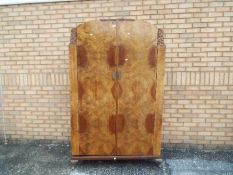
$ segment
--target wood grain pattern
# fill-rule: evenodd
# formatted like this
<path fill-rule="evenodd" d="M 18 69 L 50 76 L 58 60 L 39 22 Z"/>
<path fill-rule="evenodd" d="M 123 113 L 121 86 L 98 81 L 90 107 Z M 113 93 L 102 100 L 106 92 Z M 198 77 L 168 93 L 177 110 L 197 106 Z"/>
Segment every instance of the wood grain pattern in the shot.
<path fill-rule="evenodd" d="M 117 63 L 118 66 L 123 65 L 125 64 L 126 60 L 126 58 L 127 54 L 126 49 L 123 44 L 120 44 L 118 47 L 119 52 L 118 59 L 118 65 Z"/>
<path fill-rule="evenodd" d="M 151 88 L 151 96 L 155 101 L 156 99 L 156 88 L 157 82 L 154 82 Z"/>
<path fill-rule="evenodd" d="M 155 114 L 153 114 L 149 113 L 149 115 L 148 113 L 145 121 L 145 127 L 147 132 L 153 134 L 154 132 L 154 126 L 155 118 Z"/>
<path fill-rule="evenodd" d="M 112 45 L 110 45 L 110 46 L 107 53 L 107 59 L 109 66 L 114 67 L 116 66 L 116 59 L 115 54 L 116 50 L 116 46 Z"/>
<path fill-rule="evenodd" d="M 116 131 L 116 115 L 113 115 L 109 116 L 109 121 L 108 119 L 109 123 L 109 129 L 111 133 L 115 135 Z"/>
<path fill-rule="evenodd" d="M 77 102 L 78 96 L 78 90 L 77 85 L 78 87 L 77 74 L 77 48 L 76 44 L 77 36 L 76 28 L 73 28 L 71 32 L 71 37 L 69 47 L 70 68 L 70 87 L 71 105 L 71 145 L 72 151 L 71 149 L 72 155 L 78 155 L 79 153 L 79 141 L 78 128 L 78 118 L 77 113 L 78 115 L 78 110 L 77 105 L 78 107 L 78 100 Z"/>
<path fill-rule="evenodd" d="M 109 128 L 112 134 L 113 133 L 115 134 L 123 131 L 125 126 L 125 116 L 123 114 L 120 114 L 116 115 L 111 115 L 109 119 Z"/>
<path fill-rule="evenodd" d="M 155 156 L 151 154 L 150 155 L 142 156 L 129 156 L 131 155 L 123 156 L 72 156 L 73 160 L 146 160 L 151 159 L 153 160 L 157 159 L 161 159 L 163 157 L 159 156 Z"/>
<path fill-rule="evenodd" d="M 72 29 L 71 41 L 69 47 L 70 55 L 71 109 L 71 124 L 72 128 L 71 139 L 72 153 L 73 157 L 88 159 L 88 157 L 96 159 L 96 155 L 100 158 L 114 156 L 121 158 L 152 157 L 160 157 L 161 141 L 162 113 L 163 113 L 163 93 L 165 54 L 165 47 L 163 35 L 163 31 L 144 21 L 115 21 L 107 20 L 105 21 L 91 21 L 80 25 L 76 28 Z M 121 75 L 120 78 L 113 78 L 113 72 Z"/>
<path fill-rule="evenodd" d="M 153 142 L 154 136 L 152 131 L 148 132 L 147 123 L 147 113 L 155 113 L 155 101 L 151 95 L 151 88 L 156 81 L 155 66 L 151 66 L 151 64 L 148 60 L 148 55 L 154 59 L 154 55 L 151 55 L 151 48 L 154 48 L 157 36 L 156 33 L 157 29 L 152 25 L 146 22 L 142 21 L 135 21 L 133 22 L 123 21 L 118 24 L 117 31 L 117 39 L 119 45 L 123 44 L 127 54 L 125 58 L 126 62 L 124 65 L 118 65 L 118 69 L 122 74 L 122 78 L 118 81 L 121 85 L 122 89 L 122 95 L 119 99 L 119 105 L 118 112 L 125 115 L 125 126 L 123 131 L 117 134 L 117 155 L 148 155 L 148 152 L 151 152 L 151 148 L 153 147 Z"/>
<path fill-rule="evenodd" d="M 82 98 L 84 93 L 84 89 L 82 83 L 78 81 L 78 98 L 79 102 L 82 102 Z"/>
<path fill-rule="evenodd" d="M 87 65 L 88 61 L 86 48 L 82 45 L 78 45 L 77 48 L 77 62 L 78 66 L 85 67 Z"/>
<path fill-rule="evenodd" d="M 124 114 L 117 114 L 116 117 L 116 134 L 122 132 L 124 130 L 125 126 L 125 122 L 126 120 Z"/>
<path fill-rule="evenodd" d="M 123 65 L 125 62 L 126 54 L 127 54 L 123 44 L 119 45 L 116 46 L 112 45 L 109 47 L 108 54 L 108 64 L 112 67 L 119 65 Z M 118 54 L 116 54 L 116 53 L 118 49 Z"/>
<path fill-rule="evenodd" d="M 112 94 L 114 99 L 117 100 L 121 97 L 122 93 L 122 88 L 119 82 L 117 81 L 115 81 L 113 87 L 111 89 Z"/>
<path fill-rule="evenodd" d="M 162 29 L 158 29 L 158 33 L 157 52 L 158 57 L 157 60 L 157 67 L 156 74 L 157 78 L 156 95 L 156 100 L 155 109 L 156 113 L 155 118 L 154 140 L 154 155 L 160 155 L 161 153 L 161 132 L 162 124 L 163 106 L 164 86 L 164 82 L 165 64 L 165 47 L 166 49 L 164 42 L 164 34 Z"/>
<path fill-rule="evenodd" d="M 85 116 L 82 116 L 85 125 L 87 126 L 84 131 L 79 133 L 79 146 L 82 151 L 81 155 L 111 155 L 113 150 L 115 146 L 115 133 L 109 132 L 109 116 L 116 115 L 116 103 L 112 95 L 111 90 L 114 83 L 112 79 L 112 73 L 115 69 L 115 67 L 110 67 L 107 60 L 109 47 L 115 42 L 115 28 L 112 27 L 112 23 L 108 21 L 104 22 L 98 21 L 92 21 L 85 23 L 78 26 L 77 31 L 78 35 L 77 40 L 77 45 L 82 46 L 82 53 L 78 59 L 78 81 L 82 84 L 83 92 L 84 92 L 78 104 L 79 114 L 85 114 Z"/>
<path fill-rule="evenodd" d="M 156 67 L 156 63 L 157 53 L 157 47 L 156 46 L 152 46 L 149 51 L 148 59 L 149 63 L 151 66 L 152 67 Z"/>
<path fill-rule="evenodd" d="M 78 132 L 81 133 L 83 133 L 87 131 L 88 129 L 88 124 L 91 125 L 91 123 L 87 123 L 86 117 L 87 113 L 79 113 L 78 116 L 78 124 L 79 128 Z M 89 127 L 91 127 L 90 125 Z"/>

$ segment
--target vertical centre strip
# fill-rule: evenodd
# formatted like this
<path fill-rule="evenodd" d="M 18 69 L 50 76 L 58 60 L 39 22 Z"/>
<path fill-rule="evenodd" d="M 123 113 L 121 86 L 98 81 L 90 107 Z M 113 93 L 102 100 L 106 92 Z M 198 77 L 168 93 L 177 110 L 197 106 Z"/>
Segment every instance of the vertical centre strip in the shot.
<path fill-rule="evenodd" d="M 113 25 L 115 28 L 115 46 L 116 44 L 115 48 L 117 48 L 113 50 L 115 50 L 115 55 L 114 57 L 115 67 L 116 65 L 115 69 L 116 75 L 118 71 L 118 55 L 117 57 L 118 53 L 118 20 L 114 21 L 113 20 Z M 117 122 L 118 108 L 118 92 L 116 95 L 115 101 L 116 99 L 116 108 L 115 123 L 114 121 L 115 127 L 114 125 L 115 131 L 115 153 L 117 156 L 117 144 L 118 146 L 117 139 L 117 124 L 116 120 Z M 117 82 L 118 84 L 118 80 L 117 79 L 113 80 L 116 81 L 113 83 L 116 83 Z"/>

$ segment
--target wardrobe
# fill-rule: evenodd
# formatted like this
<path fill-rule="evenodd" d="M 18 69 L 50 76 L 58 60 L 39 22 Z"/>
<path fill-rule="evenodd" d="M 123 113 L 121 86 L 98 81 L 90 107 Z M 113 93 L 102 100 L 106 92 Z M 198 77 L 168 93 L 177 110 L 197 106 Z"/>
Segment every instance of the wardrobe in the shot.
<path fill-rule="evenodd" d="M 163 107 L 164 83 L 165 46 L 163 36 L 163 30 L 145 21 L 137 20 L 118 19 L 116 20 L 97 20 L 85 22 L 72 29 L 69 47 L 70 67 L 70 85 L 71 107 L 71 146 L 72 160 L 111 159 L 152 159 L 161 157 L 161 134 Z"/>

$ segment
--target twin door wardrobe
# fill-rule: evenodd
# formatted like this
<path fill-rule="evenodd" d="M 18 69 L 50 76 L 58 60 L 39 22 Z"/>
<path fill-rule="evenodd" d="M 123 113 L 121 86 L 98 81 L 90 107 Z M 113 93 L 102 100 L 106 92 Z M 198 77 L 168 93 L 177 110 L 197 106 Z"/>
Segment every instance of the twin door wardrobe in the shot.
<path fill-rule="evenodd" d="M 163 38 L 163 31 L 148 22 L 135 20 L 127 20 L 96 20 L 83 23 L 72 29 L 69 47 L 70 63 L 70 83 L 71 105 L 71 144 L 72 160 L 111 159 L 151 159 L 160 158 L 161 154 L 161 132 L 163 108 L 164 71 L 165 55 L 165 46 Z"/>

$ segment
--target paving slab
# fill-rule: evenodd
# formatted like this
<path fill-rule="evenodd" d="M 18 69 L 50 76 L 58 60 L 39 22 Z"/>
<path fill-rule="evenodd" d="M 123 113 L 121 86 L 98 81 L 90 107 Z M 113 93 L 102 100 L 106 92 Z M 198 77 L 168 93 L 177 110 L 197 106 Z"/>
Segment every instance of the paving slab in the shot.
<path fill-rule="evenodd" d="M 0 145 L 0 175 L 233 175 L 233 150 L 225 151 L 204 151 L 188 149 L 184 150 L 164 149 L 163 152 L 164 161 L 160 164 L 158 162 L 151 160 L 143 160 L 125 161 L 121 160 L 113 161 L 80 161 L 73 166 L 70 162 L 70 146 L 67 144 L 47 144 L 26 143 L 22 144 L 16 144 Z"/>

